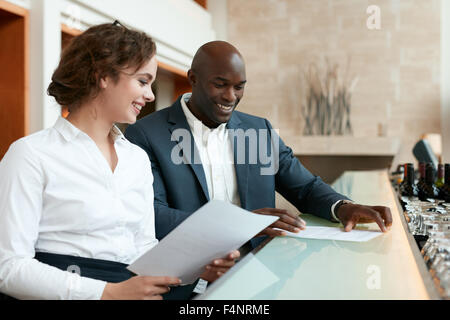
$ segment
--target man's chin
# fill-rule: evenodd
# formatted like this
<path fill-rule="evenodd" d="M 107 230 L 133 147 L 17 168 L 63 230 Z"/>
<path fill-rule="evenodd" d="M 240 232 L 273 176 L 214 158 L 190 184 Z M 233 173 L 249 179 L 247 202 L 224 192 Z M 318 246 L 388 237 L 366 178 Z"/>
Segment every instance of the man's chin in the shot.
<path fill-rule="evenodd" d="M 229 116 L 225 116 L 227 117 L 222 116 L 220 117 L 216 117 L 214 122 L 219 125 L 226 123 L 231 119 L 231 115 Z"/>
<path fill-rule="evenodd" d="M 231 118 L 234 111 L 234 108 L 232 111 L 227 114 L 215 114 L 214 119 L 215 122 L 219 124 L 227 123 Z"/>

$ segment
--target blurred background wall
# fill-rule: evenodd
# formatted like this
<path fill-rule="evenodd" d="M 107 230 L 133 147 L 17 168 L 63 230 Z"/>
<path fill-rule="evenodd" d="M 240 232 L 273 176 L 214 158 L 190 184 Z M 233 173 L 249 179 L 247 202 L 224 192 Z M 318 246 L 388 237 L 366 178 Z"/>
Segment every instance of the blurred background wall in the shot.
<path fill-rule="evenodd" d="M 351 119 L 354 139 L 327 138 L 327 145 L 332 149 L 333 141 L 343 149 L 350 143 L 353 150 L 361 150 L 361 154 L 370 153 L 373 148 L 379 148 L 379 154 L 391 151 L 396 153 L 393 165 L 413 160 L 411 150 L 424 133 L 441 133 L 441 0 L 382 0 L 350 0 L 340 1 L 318 0 L 311 1 L 281 0 L 228 0 L 228 39 L 239 48 L 247 60 L 248 83 L 241 110 L 269 118 L 283 137 L 295 145 L 297 140 L 291 138 L 303 135 L 305 124 L 301 109 L 307 93 L 301 90 L 306 86 L 304 74 L 308 72 L 310 64 L 314 63 L 325 72 L 327 58 L 330 65 L 339 64 L 338 72 L 343 77 L 348 67 L 351 78 L 358 78 L 351 97 Z M 371 15 L 365 11 L 371 4 L 380 7 L 380 29 L 368 29 L 367 22 Z M 327 151 L 313 145 L 319 140 L 311 138 L 311 143 L 298 143 L 298 148 L 293 148 L 300 154 L 311 151 L 300 148 L 315 148 L 324 155 Z M 337 154 L 329 149 L 329 154 Z"/>
<path fill-rule="evenodd" d="M 450 163 L 450 40 L 450 0 L 177 0 L 0 0 L 0 128 L 0 159 L 12 142 L 23 136 L 53 125 L 62 110 L 45 92 L 62 50 L 72 38 L 92 25 L 120 20 L 123 24 L 148 33 L 157 41 L 159 66 L 158 76 L 154 86 L 156 101 L 145 108 L 146 114 L 170 105 L 181 93 L 191 91 L 185 74 L 197 49 L 203 43 L 216 39 L 228 40 L 241 51 L 247 63 L 248 84 L 238 110 L 268 118 L 284 140 L 309 169 L 331 183 L 342 170 L 357 169 L 394 168 L 397 164 L 413 161 L 411 148 L 425 133 L 441 135 L 443 160 Z M 308 98 L 318 92 L 334 97 L 342 86 L 347 90 L 345 109 L 334 112 L 334 105 L 322 111 L 321 123 L 349 122 L 352 128 L 342 135 L 332 131 L 309 135 L 307 121 L 314 113 L 308 113 Z"/>

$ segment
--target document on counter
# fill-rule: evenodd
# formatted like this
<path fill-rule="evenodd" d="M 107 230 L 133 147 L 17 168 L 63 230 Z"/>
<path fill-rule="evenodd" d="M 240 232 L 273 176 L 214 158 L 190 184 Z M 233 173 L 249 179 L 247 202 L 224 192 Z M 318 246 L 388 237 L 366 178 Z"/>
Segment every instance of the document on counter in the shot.
<path fill-rule="evenodd" d="M 224 257 L 230 252 L 239 248 L 261 231 L 279 219 L 275 216 L 255 214 L 227 202 L 216 200 L 212 200 L 196 211 L 165 237 L 154 247 L 149 250 L 131 264 L 128 269 L 136 274 L 146 276 L 172 276 L 179 277 L 184 285 L 192 283 L 204 272 L 206 265 L 211 263 L 215 259 Z"/>
<path fill-rule="evenodd" d="M 365 242 L 370 240 L 383 234 L 381 231 L 357 230 L 353 230 L 349 232 L 345 232 L 342 228 L 329 227 L 311 226 L 306 226 L 306 229 L 301 231 L 298 233 L 293 233 L 286 231 L 287 236 L 301 238 L 311 239 L 332 240 L 348 241 L 359 242 Z"/>

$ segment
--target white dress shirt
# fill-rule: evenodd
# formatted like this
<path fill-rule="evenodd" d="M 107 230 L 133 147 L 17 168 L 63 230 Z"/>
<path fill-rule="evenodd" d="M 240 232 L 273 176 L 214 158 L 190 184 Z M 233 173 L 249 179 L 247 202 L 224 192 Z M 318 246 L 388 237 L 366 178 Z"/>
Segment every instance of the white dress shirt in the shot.
<path fill-rule="evenodd" d="M 115 138 L 114 146 L 118 157 L 118 163 L 114 172 L 92 139 L 61 116 L 54 126 L 18 140 L 12 144 L 0 164 L 0 292 L 21 299 L 100 299 L 107 282 L 87 278 L 74 273 L 64 271 L 40 262 L 33 258 L 36 252 L 45 252 L 114 261 L 129 264 L 144 252 L 157 244 L 154 227 L 153 188 L 153 178 L 148 157 L 143 150 L 126 140 L 116 126 L 112 131 Z"/>
<path fill-rule="evenodd" d="M 237 181 L 234 164 L 234 151 L 226 127 L 226 123 L 221 124 L 216 128 L 210 129 L 194 116 L 187 106 L 186 102 L 190 99 L 191 93 L 187 93 L 182 96 L 181 102 L 182 108 L 194 138 L 204 170 L 210 200 L 211 199 L 220 200 L 229 202 L 239 206 L 241 205 L 238 190 Z"/>
<path fill-rule="evenodd" d="M 216 199 L 230 202 L 238 206 L 241 205 L 239 196 L 235 169 L 234 164 L 234 151 L 226 127 L 226 122 L 214 129 L 210 129 L 194 116 L 187 106 L 187 102 L 191 98 L 191 93 L 185 93 L 182 97 L 181 102 L 182 108 L 194 137 L 195 142 L 200 155 L 201 160 L 204 170 L 210 199 Z M 331 206 L 331 217 L 333 222 L 340 222 L 335 214 L 334 209 L 340 199 Z"/>

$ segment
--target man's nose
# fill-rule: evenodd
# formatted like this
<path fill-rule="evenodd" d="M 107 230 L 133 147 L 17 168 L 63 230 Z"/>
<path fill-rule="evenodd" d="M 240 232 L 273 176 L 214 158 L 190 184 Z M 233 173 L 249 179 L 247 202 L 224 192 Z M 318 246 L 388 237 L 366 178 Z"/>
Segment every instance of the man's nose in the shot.
<path fill-rule="evenodd" d="M 234 102 L 236 100 L 236 96 L 235 91 L 233 87 L 226 89 L 223 95 L 223 99 L 227 101 L 228 102 Z"/>

